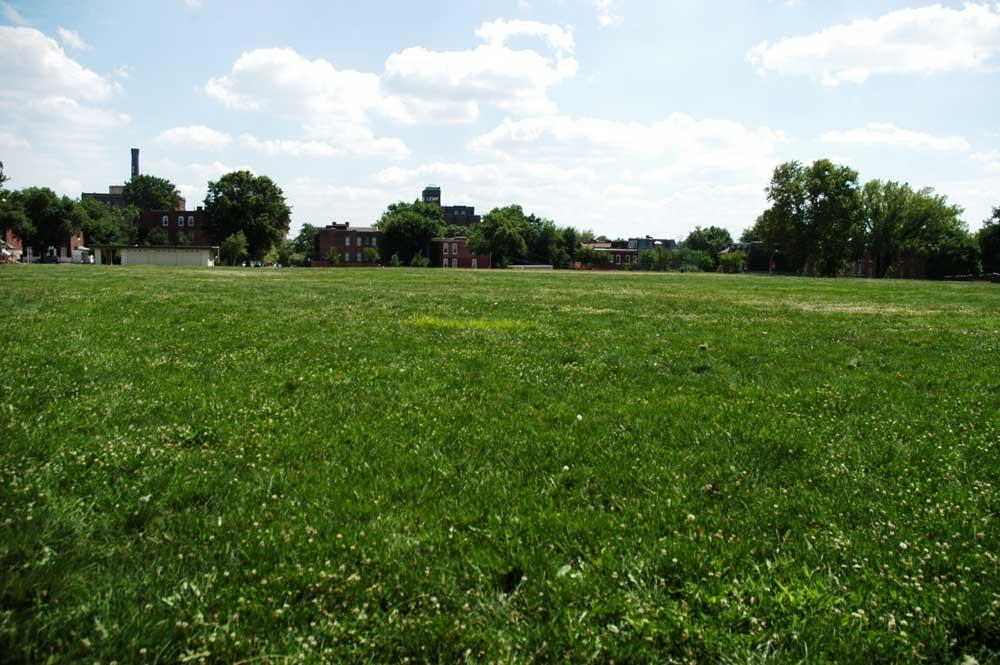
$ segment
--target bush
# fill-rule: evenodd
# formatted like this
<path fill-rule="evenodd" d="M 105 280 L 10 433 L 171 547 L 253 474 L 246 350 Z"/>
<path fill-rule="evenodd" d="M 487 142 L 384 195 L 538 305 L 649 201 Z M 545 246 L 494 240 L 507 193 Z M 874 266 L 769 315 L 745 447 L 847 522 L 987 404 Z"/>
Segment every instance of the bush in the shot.
<path fill-rule="evenodd" d="M 719 262 L 721 271 L 727 273 L 738 273 L 743 271 L 746 261 L 746 254 L 741 251 L 730 252 L 732 253 L 719 254 Z"/>
<path fill-rule="evenodd" d="M 225 238 L 220 245 L 220 256 L 228 265 L 233 266 L 240 262 L 246 258 L 248 245 L 246 236 L 241 230 Z"/>
<path fill-rule="evenodd" d="M 423 255 L 423 251 L 418 251 L 414 256 L 410 264 L 413 267 L 429 267 L 430 263 L 429 259 Z"/>
<path fill-rule="evenodd" d="M 325 257 L 326 263 L 332 266 L 339 264 L 341 260 L 341 256 L 339 252 L 335 249 L 331 248 L 327 253 Z"/>
<path fill-rule="evenodd" d="M 364 247 L 362 254 L 364 263 L 378 264 L 381 258 L 379 252 L 376 248 L 372 247 Z"/>
<path fill-rule="evenodd" d="M 390 265 L 394 267 L 402 267 L 403 263 L 398 253 L 394 253 L 390 259 Z"/>

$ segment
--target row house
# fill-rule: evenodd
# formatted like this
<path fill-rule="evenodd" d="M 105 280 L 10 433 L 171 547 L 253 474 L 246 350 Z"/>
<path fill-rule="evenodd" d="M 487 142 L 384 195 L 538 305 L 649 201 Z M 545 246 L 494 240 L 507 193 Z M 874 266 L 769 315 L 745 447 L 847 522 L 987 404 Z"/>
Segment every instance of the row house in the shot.
<path fill-rule="evenodd" d="M 314 238 L 314 255 L 317 257 L 313 265 L 322 266 L 330 265 L 326 260 L 332 249 L 338 253 L 341 263 L 348 265 L 370 266 L 378 264 L 378 259 L 373 261 L 365 256 L 373 253 L 364 251 L 369 248 L 379 251 L 382 238 L 382 233 L 372 227 L 351 227 L 349 222 L 335 223 L 318 230 Z"/>
<path fill-rule="evenodd" d="M 430 262 L 432 266 L 439 266 L 445 268 L 483 269 L 491 269 L 491 257 L 487 255 L 473 255 L 468 247 L 468 238 L 463 236 L 447 238 L 436 238 L 432 239 Z"/>
<path fill-rule="evenodd" d="M 207 224 L 207 215 L 200 205 L 196 210 L 144 210 L 140 215 L 138 223 L 141 233 L 147 237 L 157 229 L 162 230 L 168 240 L 162 244 L 173 245 L 207 245 L 210 239 Z"/>

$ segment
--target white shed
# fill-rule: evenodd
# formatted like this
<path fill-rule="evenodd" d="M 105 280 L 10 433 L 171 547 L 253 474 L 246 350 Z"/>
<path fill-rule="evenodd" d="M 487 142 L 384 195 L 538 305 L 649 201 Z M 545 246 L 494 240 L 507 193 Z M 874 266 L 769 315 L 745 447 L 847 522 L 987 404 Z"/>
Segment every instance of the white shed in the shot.
<path fill-rule="evenodd" d="M 219 247 L 209 246 L 142 246 L 120 245 L 93 246 L 97 264 L 146 265 L 181 266 L 214 266 L 214 261 Z"/>

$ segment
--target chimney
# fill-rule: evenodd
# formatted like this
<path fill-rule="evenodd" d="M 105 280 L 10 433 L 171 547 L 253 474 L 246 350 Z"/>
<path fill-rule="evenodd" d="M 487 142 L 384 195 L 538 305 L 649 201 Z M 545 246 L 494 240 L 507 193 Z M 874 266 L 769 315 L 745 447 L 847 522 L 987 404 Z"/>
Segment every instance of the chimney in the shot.
<path fill-rule="evenodd" d="M 133 178 L 140 175 L 139 164 L 139 148 L 131 148 L 131 175 Z"/>

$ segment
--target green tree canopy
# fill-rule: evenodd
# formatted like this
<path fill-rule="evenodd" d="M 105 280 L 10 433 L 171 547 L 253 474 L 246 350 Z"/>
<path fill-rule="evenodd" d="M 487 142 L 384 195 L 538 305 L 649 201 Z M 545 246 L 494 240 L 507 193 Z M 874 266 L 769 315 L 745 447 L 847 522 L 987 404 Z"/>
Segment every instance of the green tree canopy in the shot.
<path fill-rule="evenodd" d="M 766 191 L 771 205 L 757 220 L 754 232 L 772 250 L 779 250 L 784 253 L 792 269 L 802 272 L 829 276 L 840 274 L 849 260 L 859 255 L 863 247 L 863 232 L 857 172 L 845 166 L 837 165 L 828 160 L 819 160 L 807 167 L 798 162 L 788 162 L 778 166 Z"/>
<path fill-rule="evenodd" d="M 309 258 L 319 258 L 314 256 L 315 252 L 315 238 L 319 231 L 319 228 L 305 222 L 291 243 L 293 252 L 304 255 Z"/>
<path fill-rule="evenodd" d="M 77 206 L 77 212 L 84 235 L 85 242 L 92 244 L 132 244 L 138 242 L 138 235 L 137 222 L 139 215 L 139 209 L 130 205 L 123 208 L 117 208 L 92 198 L 84 198 Z"/>
<path fill-rule="evenodd" d="M 399 202 L 390 205 L 382 216 L 377 225 L 383 236 L 381 249 L 386 256 L 398 255 L 401 263 L 410 264 L 417 255 L 429 256 L 431 240 L 441 235 L 444 229 L 444 219 L 442 207 L 416 200 L 414 203 Z"/>
<path fill-rule="evenodd" d="M 684 242 L 684 246 L 690 249 L 704 252 L 708 256 L 714 265 L 718 265 L 718 257 L 720 252 L 733 244 L 732 236 L 727 229 L 715 226 L 703 228 L 699 226 L 692 231 Z"/>
<path fill-rule="evenodd" d="M 1000 206 L 994 209 L 992 217 L 984 221 L 983 226 L 978 233 L 977 237 L 980 247 L 984 272 L 992 273 L 1000 273 Z"/>
<path fill-rule="evenodd" d="M 248 247 L 248 241 L 243 231 L 237 231 L 224 239 L 220 244 L 220 256 L 228 265 L 233 266 L 241 262 L 247 257 Z"/>
<path fill-rule="evenodd" d="M 26 245 L 42 251 L 49 246 L 55 246 L 64 242 L 67 236 L 78 232 L 82 225 L 82 218 L 77 209 L 77 203 L 66 196 L 60 197 L 48 188 L 32 187 L 6 194 L 4 203 L 0 209 L 0 224 L 9 225 L 18 235 Z"/>
<path fill-rule="evenodd" d="M 481 223 L 475 226 L 469 242 L 470 250 L 475 254 L 491 254 L 493 266 L 504 267 L 525 257 L 528 250 L 526 238 L 529 234 L 529 222 L 520 205 L 510 205 L 505 207 L 494 209 L 483 218 Z"/>
<path fill-rule="evenodd" d="M 126 204 L 141 210 L 171 210 L 175 209 L 180 199 L 180 195 L 175 185 L 168 180 L 157 176 L 146 174 L 134 176 L 125 186 L 123 192 Z"/>
<path fill-rule="evenodd" d="M 280 188 L 267 176 L 256 176 L 248 171 L 236 171 L 224 175 L 216 181 L 209 182 L 205 205 L 210 235 L 216 240 L 242 232 L 248 243 L 247 251 L 250 258 L 260 259 L 277 243 L 286 237 L 289 229 L 291 211 Z"/>

